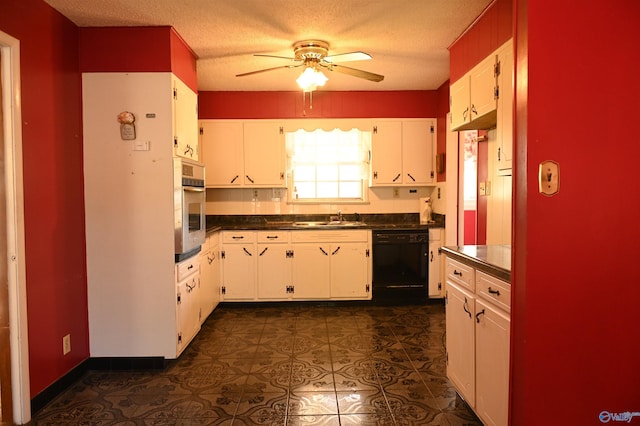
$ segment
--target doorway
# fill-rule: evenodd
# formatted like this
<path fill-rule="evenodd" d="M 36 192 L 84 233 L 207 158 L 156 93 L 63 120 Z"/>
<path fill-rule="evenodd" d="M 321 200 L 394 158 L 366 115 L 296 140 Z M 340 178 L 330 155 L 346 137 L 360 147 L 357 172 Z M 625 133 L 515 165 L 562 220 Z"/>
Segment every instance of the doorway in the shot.
<path fill-rule="evenodd" d="M 0 260 L 0 321 L 0 424 L 25 424 L 31 419 L 28 360 L 28 346 L 25 265 L 23 193 L 22 166 L 22 121 L 20 105 L 20 41 L 0 30 Z"/>

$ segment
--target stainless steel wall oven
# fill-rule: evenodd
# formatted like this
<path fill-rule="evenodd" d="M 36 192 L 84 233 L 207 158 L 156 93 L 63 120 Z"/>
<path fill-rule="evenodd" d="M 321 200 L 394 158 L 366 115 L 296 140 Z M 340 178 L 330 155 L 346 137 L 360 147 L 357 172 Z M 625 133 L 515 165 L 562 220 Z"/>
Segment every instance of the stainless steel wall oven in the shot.
<path fill-rule="evenodd" d="M 206 231 L 205 186 L 205 170 L 203 164 L 183 158 L 174 158 L 174 184 L 175 240 L 175 259 L 177 263 L 199 252 L 205 240 Z"/>

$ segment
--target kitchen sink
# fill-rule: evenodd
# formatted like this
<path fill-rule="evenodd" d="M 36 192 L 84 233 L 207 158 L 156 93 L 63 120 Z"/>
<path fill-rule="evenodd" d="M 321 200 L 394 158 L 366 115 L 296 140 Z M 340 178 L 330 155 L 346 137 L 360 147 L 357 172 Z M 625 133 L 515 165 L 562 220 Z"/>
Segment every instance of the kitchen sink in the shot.
<path fill-rule="evenodd" d="M 335 220 L 337 221 L 306 221 L 294 222 L 292 226 L 299 227 L 355 227 L 366 226 L 365 222 L 357 221 L 347 221 L 343 220 L 341 221 Z"/>

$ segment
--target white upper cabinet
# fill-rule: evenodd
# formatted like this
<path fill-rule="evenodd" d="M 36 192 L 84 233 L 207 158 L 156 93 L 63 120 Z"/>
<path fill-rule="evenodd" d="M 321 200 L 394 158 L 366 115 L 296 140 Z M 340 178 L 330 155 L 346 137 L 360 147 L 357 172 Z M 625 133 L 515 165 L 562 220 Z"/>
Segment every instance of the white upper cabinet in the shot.
<path fill-rule="evenodd" d="M 497 123 L 496 129 L 497 149 L 496 163 L 497 167 L 497 173 L 501 175 L 511 175 L 513 152 L 513 113 L 514 83 L 513 79 L 514 73 L 514 63 L 513 44 L 511 39 L 498 50 L 497 81 L 498 92 Z"/>
<path fill-rule="evenodd" d="M 370 177 L 372 186 L 392 186 L 402 184 L 402 121 L 380 121 L 373 124 L 372 146 L 371 173 Z"/>
<path fill-rule="evenodd" d="M 200 142 L 202 146 L 202 160 L 206 168 L 206 186 L 215 188 L 244 187 L 285 187 L 285 169 L 284 136 L 283 125 L 279 122 L 257 120 L 253 121 L 231 120 L 200 120 Z"/>
<path fill-rule="evenodd" d="M 206 187 L 241 187 L 243 183 L 243 123 L 239 121 L 200 120 L 200 143 L 202 147 L 202 161 L 205 165 Z"/>
<path fill-rule="evenodd" d="M 244 185 L 250 187 L 285 187 L 285 182 L 284 128 L 282 123 L 269 121 L 252 121 L 244 123 Z"/>
<path fill-rule="evenodd" d="M 495 128 L 497 103 L 496 94 L 496 54 L 492 53 L 457 81 L 451 84 L 450 94 L 451 127 L 453 131 Z"/>
<path fill-rule="evenodd" d="M 417 186 L 432 185 L 435 180 L 434 157 L 435 133 L 435 122 L 431 119 L 418 119 L 414 120 L 381 120 L 373 123 L 370 186 Z"/>
<path fill-rule="evenodd" d="M 184 157 L 198 161 L 199 157 L 198 118 L 198 107 L 197 94 L 178 78 L 174 76 L 172 79 L 173 91 L 173 108 L 174 150 L 174 155 Z"/>

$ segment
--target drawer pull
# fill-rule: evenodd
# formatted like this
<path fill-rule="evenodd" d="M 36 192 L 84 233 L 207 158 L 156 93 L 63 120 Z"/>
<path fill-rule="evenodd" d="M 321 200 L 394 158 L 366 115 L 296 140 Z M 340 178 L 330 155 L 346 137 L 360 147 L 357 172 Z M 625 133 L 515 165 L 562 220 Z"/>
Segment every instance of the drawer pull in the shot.
<path fill-rule="evenodd" d="M 270 239 L 278 239 L 278 238 L 277 234 L 276 236 L 274 236 L 269 235 L 265 238 Z"/>
<path fill-rule="evenodd" d="M 462 277 L 463 273 L 462 275 L 462 272 L 459 272 L 456 270 L 453 271 L 454 275 Z"/>
<path fill-rule="evenodd" d="M 247 250 L 247 249 L 243 247 L 243 251 L 249 256 L 252 256 L 252 253 Z"/>
<path fill-rule="evenodd" d="M 268 249 L 268 247 L 265 247 L 263 251 L 259 253 L 259 256 L 263 256 L 264 254 Z"/>
<path fill-rule="evenodd" d="M 471 319 L 472 315 L 470 311 L 467 307 L 468 302 L 465 296 L 465 302 L 463 306 L 464 311 L 468 314 Z"/>
<path fill-rule="evenodd" d="M 328 253 L 321 247 L 319 247 L 319 250 L 326 256 L 328 256 Z"/>
<path fill-rule="evenodd" d="M 232 236 L 232 239 L 236 240 L 237 239 L 242 239 L 245 237 L 243 236 Z"/>
<path fill-rule="evenodd" d="M 494 290 L 490 287 L 488 287 L 488 291 L 490 294 L 494 294 L 498 296 L 500 296 L 500 294 L 499 290 Z"/>
<path fill-rule="evenodd" d="M 485 314 L 485 310 L 483 309 L 475 315 L 477 323 L 480 323 L 480 315 L 484 315 Z"/>

